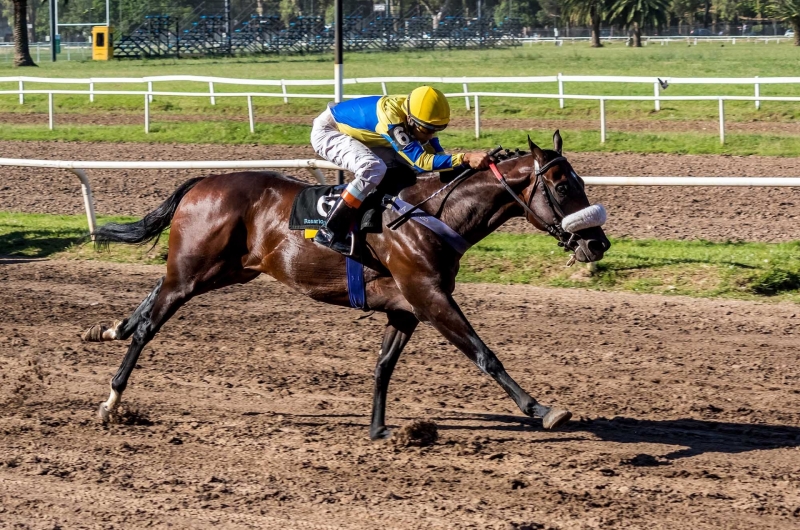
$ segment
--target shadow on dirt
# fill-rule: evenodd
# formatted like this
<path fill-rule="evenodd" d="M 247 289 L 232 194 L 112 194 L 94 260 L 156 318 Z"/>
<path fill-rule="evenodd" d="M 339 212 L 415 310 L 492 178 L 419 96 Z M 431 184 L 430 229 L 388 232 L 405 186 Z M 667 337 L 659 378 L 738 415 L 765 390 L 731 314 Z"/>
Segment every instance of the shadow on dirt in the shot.
<path fill-rule="evenodd" d="M 603 418 L 573 421 L 564 426 L 559 432 L 570 433 L 588 432 L 605 441 L 621 443 L 637 443 L 660 444 L 686 447 L 657 458 L 642 454 L 629 463 L 636 466 L 663 465 L 672 460 L 708 453 L 739 453 L 748 451 L 789 447 L 800 447 L 800 427 L 791 426 L 722 422 L 693 419 L 659 420 L 640 420 L 623 416 L 610 419 Z M 531 428 L 541 429 L 541 421 L 520 416 L 481 414 L 470 414 L 457 417 L 434 418 L 441 430 L 453 429 L 511 431 L 527 430 Z M 497 423 L 513 423 L 518 425 L 472 426 L 453 425 L 453 422 L 464 421 L 475 422 L 476 420 Z"/>
<path fill-rule="evenodd" d="M 65 250 L 76 244 L 84 243 L 85 234 L 79 231 L 66 231 L 62 233 L 44 230 L 25 230 L 12 232 L 0 235 L 0 254 L 8 258 L 24 259 L 29 258 L 43 258 Z M 8 260 L 1 263 L 9 264 Z"/>

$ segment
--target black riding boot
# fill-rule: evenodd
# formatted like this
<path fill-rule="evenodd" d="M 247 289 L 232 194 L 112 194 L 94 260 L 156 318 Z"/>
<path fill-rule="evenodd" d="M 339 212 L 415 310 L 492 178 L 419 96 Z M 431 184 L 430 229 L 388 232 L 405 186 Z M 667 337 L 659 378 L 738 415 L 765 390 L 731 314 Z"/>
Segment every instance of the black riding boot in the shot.
<path fill-rule="evenodd" d="M 350 255 L 351 251 L 351 244 L 346 240 L 358 210 L 359 209 L 349 206 L 340 196 L 331 209 L 328 215 L 325 223 L 318 231 L 314 238 L 315 242 L 346 255 Z"/>

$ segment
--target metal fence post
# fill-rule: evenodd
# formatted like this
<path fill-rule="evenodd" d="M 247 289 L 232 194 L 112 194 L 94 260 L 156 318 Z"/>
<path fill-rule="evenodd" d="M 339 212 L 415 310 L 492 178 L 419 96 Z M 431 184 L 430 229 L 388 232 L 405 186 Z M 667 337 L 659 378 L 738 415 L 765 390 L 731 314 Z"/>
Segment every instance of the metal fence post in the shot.
<path fill-rule="evenodd" d="M 145 133 L 149 133 L 150 123 L 150 111 L 149 94 L 146 94 L 144 99 L 145 107 Z"/>
<path fill-rule="evenodd" d="M 757 81 L 754 85 L 755 89 L 755 98 L 760 98 L 760 85 Z M 755 101 L 755 106 L 757 110 L 760 109 L 760 101 L 757 99 Z M 755 76 L 756 80 L 758 79 L 758 76 Z"/>
<path fill-rule="evenodd" d="M 287 91 L 285 83 L 284 85 L 284 81 L 282 78 L 281 82 L 281 86 L 282 92 L 284 95 L 284 103 L 287 104 L 288 104 L 288 97 L 286 97 Z"/>
<path fill-rule="evenodd" d="M 148 83 L 148 92 L 152 92 L 151 93 L 149 96 L 149 101 L 151 102 L 153 101 L 153 97 L 152 93 L 153 89 L 153 83 L 154 82 L 150 81 Z"/>
<path fill-rule="evenodd" d="M 474 98 L 474 102 L 475 124 L 475 137 L 476 139 L 480 138 L 480 117 L 479 96 L 475 94 Z"/>
<path fill-rule="evenodd" d="M 94 82 L 90 82 L 89 85 L 90 98 L 90 102 L 94 102 Z"/>
<path fill-rule="evenodd" d="M 659 98 L 660 92 L 659 82 L 658 81 L 654 82 L 654 83 L 655 111 L 660 111 L 660 102 Z"/>
<path fill-rule="evenodd" d="M 19 92 L 20 90 L 19 97 L 19 102 L 20 104 L 24 104 L 24 82 L 20 80 L 19 83 Z"/>
<path fill-rule="evenodd" d="M 215 97 L 213 96 L 214 92 L 214 84 L 213 82 L 209 82 L 209 91 L 211 95 L 210 100 L 211 105 L 215 105 Z"/>
<path fill-rule="evenodd" d="M 247 98 L 250 132 L 251 134 L 254 133 L 254 116 L 253 109 L 252 96 L 248 94 Z"/>
<path fill-rule="evenodd" d="M 53 93 L 49 91 L 48 96 L 48 102 L 49 124 L 49 130 L 54 130 L 54 100 Z"/>
<path fill-rule="evenodd" d="M 606 139 L 606 134 L 605 111 L 605 99 L 601 98 L 600 101 L 600 123 L 601 143 L 605 143 Z"/>
<path fill-rule="evenodd" d="M 719 118 L 720 138 L 720 142 L 723 146 L 725 142 L 725 132 L 724 109 L 724 99 L 720 98 L 719 101 Z"/>
<path fill-rule="evenodd" d="M 90 233 L 95 232 L 96 223 L 96 219 L 93 202 L 92 192 L 88 178 L 84 170 L 76 168 L 73 168 L 69 170 L 79 177 L 81 184 L 81 189 Z M 94 235 L 90 238 L 94 241 Z"/>
<path fill-rule="evenodd" d="M 381 87 L 383 96 L 388 95 L 386 84 L 385 82 L 381 82 Z"/>
<path fill-rule="evenodd" d="M 561 73 L 557 74 L 558 81 L 558 85 L 559 95 L 564 95 L 563 82 Z M 561 109 L 565 108 L 564 107 L 564 99 L 559 99 L 559 104 Z"/>
<path fill-rule="evenodd" d="M 470 103 L 469 96 L 465 96 L 465 100 L 466 110 L 470 111 Z M 462 87 L 465 94 L 469 92 L 468 84 L 463 82 Z"/>

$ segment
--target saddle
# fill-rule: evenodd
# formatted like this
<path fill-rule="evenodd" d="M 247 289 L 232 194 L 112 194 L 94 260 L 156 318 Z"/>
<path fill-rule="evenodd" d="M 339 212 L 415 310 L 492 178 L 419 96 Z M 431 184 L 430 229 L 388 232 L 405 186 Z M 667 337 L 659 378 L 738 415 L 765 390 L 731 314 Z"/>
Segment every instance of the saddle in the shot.
<path fill-rule="evenodd" d="M 324 223 L 326 218 L 336 199 L 340 196 L 346 185 L 313 185 L 305 188 L 298 193 L 293 203 L 289 221 L 289 230 L 305 230 L 305 238 L 313 238 L 317 231 Z M 382 232 L 381 217 L 383 210 L 381 202 L 382 196 L 376 192 L 368 196 L 361 209 L 361 214 L 356 231 L 360 233 L 378 233 Z"/>
<path fill-rule="evenodd" d="M 289 229 L 294 230 L 305 230 L 305 238 L 313 238 L 318 228 L 322 226 L 335 200 L 347 186 L 343 184 L 338 186 L 328 185 L 316 185 L 307 187 L 299 192 L 293 203 L 289 221 Z M 416 174 L 410 167 L 396 166 L 388 169 L 384 178 L 376 190 L 366 198 L 360 209 L 361 216 L 354 232 L 358 234 L 371 233 L 378 233 L 382 231 L 381 217 L 384 210 L 384 196 L 397 196 L 401 190 L 416 183 Z"/>

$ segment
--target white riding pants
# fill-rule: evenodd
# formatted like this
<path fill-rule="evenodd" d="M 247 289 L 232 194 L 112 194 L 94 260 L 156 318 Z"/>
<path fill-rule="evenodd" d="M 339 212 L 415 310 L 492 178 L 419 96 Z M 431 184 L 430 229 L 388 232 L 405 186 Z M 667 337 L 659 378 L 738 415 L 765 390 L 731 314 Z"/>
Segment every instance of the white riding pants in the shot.
<path fill-rule="evenodd" d="M 355 179 L 347 186 L 346 191 L 360 203 L 382 180 L 387 170 L 387 162 L 393 163 L 385 158 L 394 158 L 394 150 L 378 148 L 374 151 L 356 139 L 339 131 L 330 109 L 326 109 L 313 122 L 311 134 L 311 145 L 319 156 L 355 174 Z"/>

